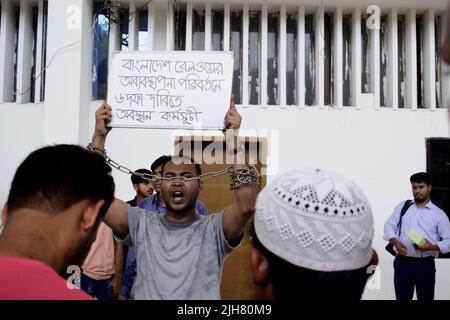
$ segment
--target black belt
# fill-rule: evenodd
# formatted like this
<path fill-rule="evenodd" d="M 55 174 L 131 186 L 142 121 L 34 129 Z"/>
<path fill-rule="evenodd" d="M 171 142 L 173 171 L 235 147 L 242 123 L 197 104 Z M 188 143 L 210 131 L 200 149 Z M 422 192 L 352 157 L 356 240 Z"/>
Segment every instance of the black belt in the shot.
<path fill-rule="evenodd" d="M 434 260 L 434 258 L 433 256 L 421 257 L 414 257 L 399 255 L 395 256 L 400 260 L 401 260 L 409 262 L 418 263 L 427 261 Z"/>

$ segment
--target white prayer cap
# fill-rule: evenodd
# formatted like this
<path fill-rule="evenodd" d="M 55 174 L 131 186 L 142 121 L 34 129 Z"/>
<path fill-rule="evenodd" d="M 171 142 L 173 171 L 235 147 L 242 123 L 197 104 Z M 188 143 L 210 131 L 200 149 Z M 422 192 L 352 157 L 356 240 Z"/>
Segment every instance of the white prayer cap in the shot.
<path fill-rule="evenodd" d="M 254 221 L 256 235 L 261 243 L 272 253 L 297 266 L 319 271 L 338 271 L 358 269 L 368 265 L 372 257 L 373 221 L 372 213 L 368 200 L 359 187 L 349 180 L 336 174 L 318 169 L 298 169 L 283 174 L 261 191 L 258 196 Z"/>

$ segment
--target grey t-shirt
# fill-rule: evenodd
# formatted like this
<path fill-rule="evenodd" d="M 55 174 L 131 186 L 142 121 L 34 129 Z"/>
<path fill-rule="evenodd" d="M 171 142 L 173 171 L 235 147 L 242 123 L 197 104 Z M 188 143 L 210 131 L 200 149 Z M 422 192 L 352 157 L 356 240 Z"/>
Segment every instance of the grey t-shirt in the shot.
<path fill-rule="evenodd" d="M 125 204 L 129 226 L 129 235 L 123 239 L 117 238 L 127 244 L 136 247 L 137 275 L 131 294 L 135 299 L 220 299 L 220 283 L 224 259 L 235 247 L 230 246 L 223 233 L 223 213 L 210 215 L 206 217 L 197 215 L 195 221 L 177 223 L 169 221 L 162 215 Z"/>

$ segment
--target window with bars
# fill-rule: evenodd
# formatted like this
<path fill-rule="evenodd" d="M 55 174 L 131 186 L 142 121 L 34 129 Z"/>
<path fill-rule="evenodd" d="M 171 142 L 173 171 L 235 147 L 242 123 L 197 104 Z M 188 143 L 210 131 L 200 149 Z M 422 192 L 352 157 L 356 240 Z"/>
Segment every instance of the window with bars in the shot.
<path fill-rule="evenodd" d="M 93 43 L 93 76 L 92 95 L 94 100 L 103 99 L 106 97 L 107 91 L 107 81 L 108 63 L 109 41 L 108 37 L 109 27 L 109 20 L 103 6 L 98 3 L 94 3 L 94 8 L 93 12 L 94 16 Z"/>
<path fill-rule="evenodd" d="M 337 9 L 302 8 L 281 5 L 277 8 L 261 5 L 257 6 L 216 4 L 189 3 L 177 4 L 173 9 L 173 28 L 156 26 L 154 32 L 169 35 L 168 31 L 173 30 L 174 50 L 229 50 L 233 52 L 234 64 L 232 89 L 236 103 L 245 106 L 264 105 L 302 106 L 333 105 L 340 107 L 358 106 L 362 98 L 373 99 L 373 107 L 408 108 L 442 108 L 442 88 L 444 84 L 439 53 L 441 28 L 440 18 L 432 10 L 419 14 L 384 8 L 379 30 L 371 30 L 366 27 L 367 15 L 359 9 L 341 11 L 337 15 Z M 139 11 L 139 34 L 143 33 L 146 40 L 150 23 L 142 24 L 140 19 L 150 19 L 150 6 Z M 138 50 L 157 49 L 157 41 L 144 47 L 139 46 Z M 94 99 L 102 98 L 105 92 L 94 88 Z M 106 86 L 106 75 L 103 82 L 93 83 L 97 88 Z M 120 31 L 125 39 L 128 31 L 126 26 Z M 107 65 L 102 65 L 102 74 L 107 75 Z M 379 38 L 378 46 L 373 40 L 375 36 Z M 432 55 L 433 64 L 429 64 L 430 59 L 424 59 Z M 109 39 L 105 30 L 104 41 Z M 415 37 L 411 36 L 411 30 L 415 30 Z M 166 20 L 171 14 L 166 11 Z M 98 39 L 94 38 L 94 49 Z M 411 67 L 411 61 L 418 62 Z M 102 55 L 107 60 L 107 52 Z M 378 76 L 373 76 L 376 68 Z M 417 99 L 410 99 L 414 94 Z M 415 19 L 407 18 L 414 15 Z"/>
<path fill-rule="evenodd" d="M 21 1 L 20 4 L 10 1 L 2 1 L 0 20 L 0 103 L 12 102 L 23 103 L 27 103 L 31 102 L 36 103 L 44 100 L 45 92 L 45 67 L 47 58 L 46 53 L 47 25 L 47 1 L 40 0 L 38 1 Z"/>

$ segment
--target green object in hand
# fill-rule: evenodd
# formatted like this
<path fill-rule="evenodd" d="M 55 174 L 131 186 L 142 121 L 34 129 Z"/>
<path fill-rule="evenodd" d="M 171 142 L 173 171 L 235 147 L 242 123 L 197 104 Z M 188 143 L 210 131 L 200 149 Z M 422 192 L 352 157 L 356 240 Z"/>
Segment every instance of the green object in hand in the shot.
<path fill-rule="evenodd" d="M 416 231 L 412 229 L 407 233 L 407 235 L 411 241 L 420 247 L 421 247 L 426 244 L 426 239 L 422 236 Z"/>

